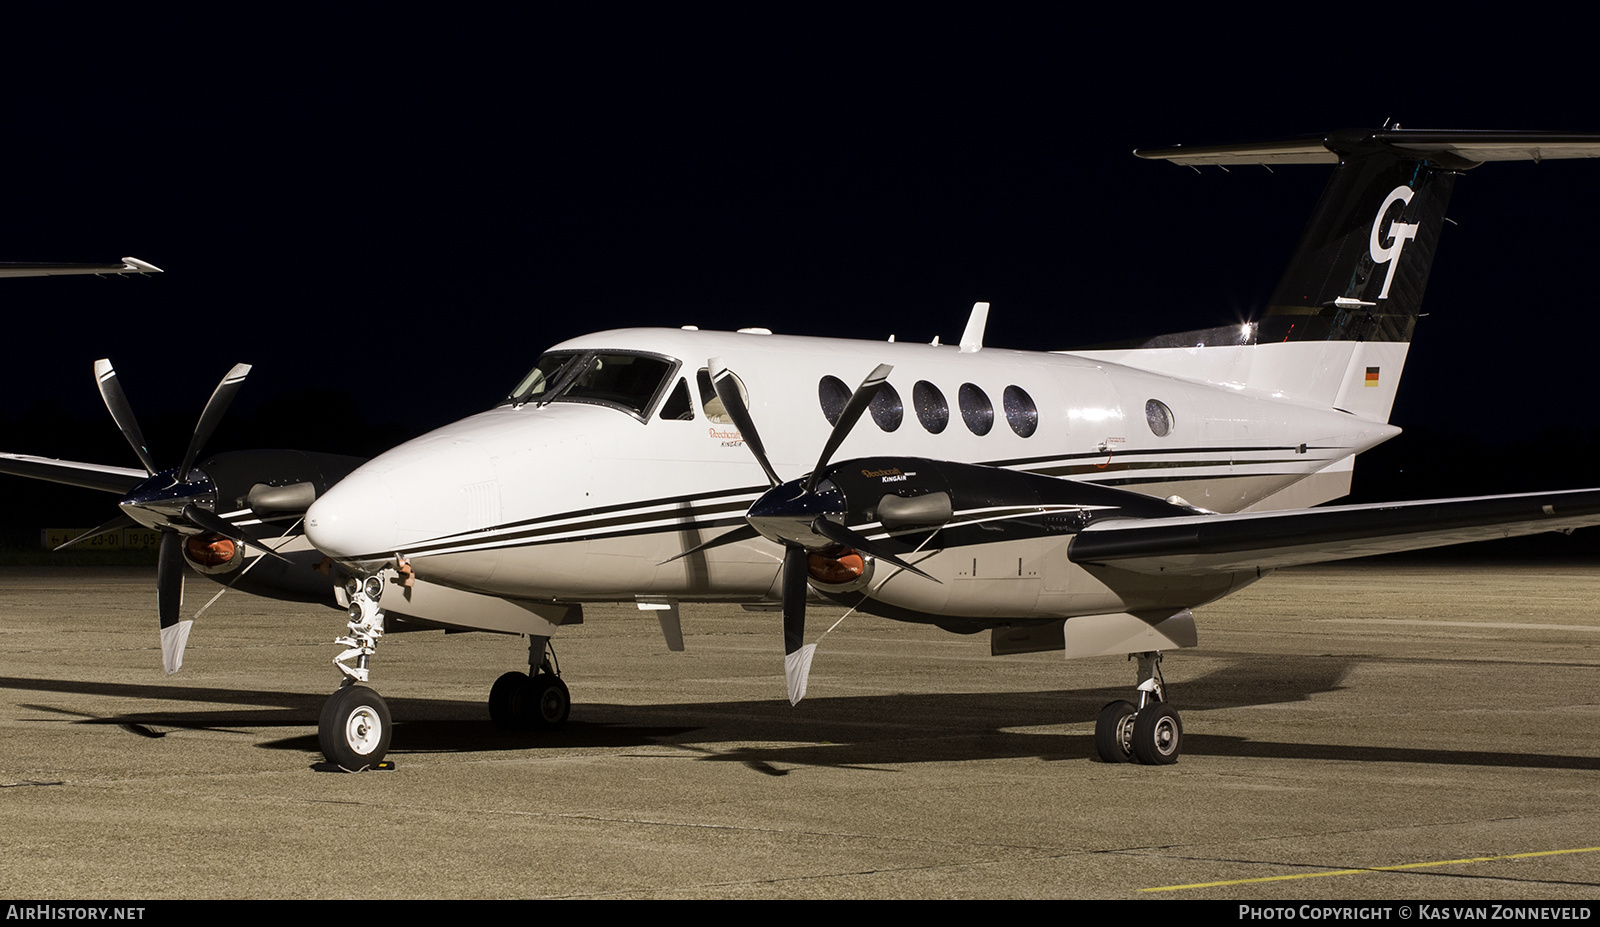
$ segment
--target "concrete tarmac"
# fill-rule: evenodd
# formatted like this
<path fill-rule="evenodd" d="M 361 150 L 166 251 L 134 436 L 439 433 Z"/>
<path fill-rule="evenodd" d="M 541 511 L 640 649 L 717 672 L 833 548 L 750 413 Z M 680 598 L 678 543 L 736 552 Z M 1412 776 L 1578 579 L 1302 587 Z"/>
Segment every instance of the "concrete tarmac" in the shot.
<path fill-rule="evenodd" d="M 1345 564 L 1288 570 L 1198 612 L 1201 647 L 1168 655 L 1163 671 L 1186 728 L 1181 762 L 1161 769 L 1096 761 L 1092 722 L 1103 703 L 1130 696 L 1135 670 L 1118 657 L 1065 662 L 1057 653 L 991 658 L 987 635 L 965 637 L 855 614 L 820 641 L 807 700 L 792 709 L 783 696 L 779 616 L 731 607 L 684 606 L 685 653 L 668 652 L 651 612 L 595 606 L 554 645 L 575 700 L 570 725 L 555 735 L 501 733 L 490 725 L 484 699 L 499 673 L 526 667 L 521 639 L 487 634 L 399 633 L 379 644 L 373 682 L 395 714 L 391 772 L 317 773 L 316 716 L 338 677 L 331 665 L 342 612 L 228 594 L 196 623 L 183 671 L 167 678 L 160 669 L 152 569 L 0 568 L 0 887 L 12 898 L 807 898 L 1594 899 L 1600 890 L 1600 571 L 1586 566 Z M 190 576 L 186 615 L 218 587 Z M 812 641 L 841 611 L 813 608 Z"/>

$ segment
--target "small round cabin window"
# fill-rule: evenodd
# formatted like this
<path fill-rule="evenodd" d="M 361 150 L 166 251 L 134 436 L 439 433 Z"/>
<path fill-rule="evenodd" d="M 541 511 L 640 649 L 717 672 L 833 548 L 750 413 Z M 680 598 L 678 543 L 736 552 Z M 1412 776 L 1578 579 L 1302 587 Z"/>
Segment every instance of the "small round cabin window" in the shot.
<path fill-rule="evenodd" d="M 1034 402 L 1026 391 L 1019 387 L 1013 385 L 1007 387 L 1003 394 L 1003 408 L 1009 425 L 1018 436 L 1027 438 L 1036 432 L 1038 424 L 1038 411 Z"/>
<path fill-rule="evenodd" d="M 926 381 L 918 381 L 913 388 L 913 402 L 918 419 L 929 433 L 936 434 L 941 433 L 948 425 L 950 414 L 949 406 L 942 392 L 934 385 Z"/>
<path fill-rule="evenodd" d="M 900 394 L 887 382 L 883 381 L 869 406 L 870 414 L 877 425 L 886 432 L 892 432 L 898 429 L 903 419 L 904 407 Z"/>
<path fill-rule="evenodd" d="M 1174 416 L 1169 407 L 1161 401 L 1154 399 L 1149 399 L 1146 405 L 1146 414 L 1147 422 L 1153 434 L 1158 437 L 1165 437 L 1170 434 L 1174 426 Z"/>
<path fill-rule="evenodd" d="M 819 383 L 819 401 L 824 415 L 831 426 L 837 423 L 850 397 L 852 391 L 838 378 L 825 375 Z"/>
<path fill-rule="evenodd" d="M 965 383 L 960 387 L 958 396 L 962 418 L 971 432 L 979 436 L 986 435 L 992 428 L 994 420 L 994 412 L 992 404 L 985 392 L 973 383 Z"/>

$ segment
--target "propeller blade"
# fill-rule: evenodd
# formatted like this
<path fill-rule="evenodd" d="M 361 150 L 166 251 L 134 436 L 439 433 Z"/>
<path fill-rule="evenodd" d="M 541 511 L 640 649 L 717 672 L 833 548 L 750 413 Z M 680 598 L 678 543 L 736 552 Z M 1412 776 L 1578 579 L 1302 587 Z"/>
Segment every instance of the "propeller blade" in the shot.
<path fill-rule="evenodd" d="M 702 543 L 666 560 L 662 561 L 657 565 L 663 565 L 703 551 L 741 541 L 750 540 L 761 536 L 759 532 L 752 526 L 747 523 L 708 541 Z"/>
<path fill-rule="evenodd" d="M 821 479 L 823 469 L 853 428 L 863 413 L 867 410 L 878 391 L 892 371 L 892 366 L 880 363 L 852 394 L 837 420 L 818 460 L 804 486 L 807 492 L 814 491 Z"/>
<path fill-rule="evenodd" d="M 807 588 L 807 550 L 798 546 L 786 546 L 782 570 L 783 621 L 785 653 L 792 654 L 803 645 Z"/>
<path fill-rule="evenodd" d="M 58 552 L 87 539 L 126 527 L 136 527 L 138 522 L 125 514 L 122 514 L 101 525 L 71 539 L 53 549 L 53 552 Z"/>
<path fill-rule="evenodd" d="M 209 399 L 198 421 L 178 474 L 178 481 L 187 481 L 188 475 L 201 449 L 212 433 L 251 369 L 251 364 L 236 364 L 220 382 Z"/>
<path fill-rule="evenodd" d="M 728 374 L 728 370 L 720 364 L 720 358 L 711 358 L 708 362 L 715 391 L 725 410 L 733 420 L 746 444 L 751 450 L 773 486 L 780 485 L 782 481 L 770 463 L 753 421 L 744 403 L 737 384 Z"/>
<path fill-rule="evenodd" d="M 875 542 L 849 528 L 819 516 L 812 524 L 813 531 L 837 543 L 886 561 L 902 569 L 936 582 L 940 581 L 899 557 L 884 550 Z"/>
<path fill-rule="evenodd" d="M 247 531 L 193 504 L 183 506 L 182 514 L 183 518 L 205 530 L 256 548 L 271 556 L 295 566 L 293 561 L 281 554 Z"/>
<path fill-rule="evenodd" d="M 109 359 L 99 359 L 94 366 L 96 379 L 101 396 L 114 420 L 132 447 L 148 474 L 154 475 L 157 471 L 147 445 L 126 397 L 118 381 L 116 373 Z"/>
<path fill-rule="evenodd" d="M 797 704 L 806 694 L 809 672 L 816 645 L 803 645 L 805 622 L 805 605 L 807 593 L 807 550 L 798 546 L 786 546 L 782 572 L 783 622 L 785 650 L 785 673 L 787 690 L 791 705 Z"/>
<path fill-rule="evenodd" d="M 162 535 L 159 553 L 157 584 L 157 603 L 163 663 L 166 674 L 171 675 L 181 668 L 187 641 L 193 621 L 180 620 L 183 586 L 182 536 L 172 531 L 165 531 Z"/>

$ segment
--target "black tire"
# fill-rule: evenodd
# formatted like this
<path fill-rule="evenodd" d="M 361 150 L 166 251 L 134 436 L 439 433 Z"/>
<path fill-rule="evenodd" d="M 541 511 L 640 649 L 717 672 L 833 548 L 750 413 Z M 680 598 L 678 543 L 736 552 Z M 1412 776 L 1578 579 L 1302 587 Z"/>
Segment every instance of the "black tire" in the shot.
<path fill-rule="evenodd" d="M 499 677 L 491 688 L 488 704 L 491 719 L 495 726 L 503 730 L 515 730 L 525 726 L 519 706 L 527 700 L 530 680 L 527 674 L 519 672 L 508 672 Z"/>
<path fill-rule="evenodd" d="M 1139 711 L 1133 723 L 1132 744 L 1134 754 L 1141 763 L 1148 765 L 1169 765 L 1177 762 L 1181 748 L 1182 726 L 1178 713 L 1165 703 L 1154 703 Z"/>
<path fill-rule="evenodd" d="M 336 691 L 324 704 L 319 721 L 319 741 L 327 761 L 347 770 L 357 771 L 377 765 L 383 760 L 390 746 L 392 730 L 391 715 L 384 700 L 374 690 L 361 686 L 347 686 Z"/>
<path fill-rule="evenodd" d="M 1095 732 L 1095 746 L 1099 758 L 1105 763 L 1125 763 L 1134 760 L 1130 751 L 1127 727 L 1131 725 L 1131 720 L 1137 711 L 1136 706 L 1125 700 L 1119 700 L 1106 704 L 1097 717 Z"/>
<path fill-rule="evenodd" d="M 528 725 L 537 730 L 555 730 L 564 725 L 569 717 L 571 705 L 570 693 L 565 683 L 554 674 L 540 673 L 531 682 L 529 697 L 524 703 Z"/>

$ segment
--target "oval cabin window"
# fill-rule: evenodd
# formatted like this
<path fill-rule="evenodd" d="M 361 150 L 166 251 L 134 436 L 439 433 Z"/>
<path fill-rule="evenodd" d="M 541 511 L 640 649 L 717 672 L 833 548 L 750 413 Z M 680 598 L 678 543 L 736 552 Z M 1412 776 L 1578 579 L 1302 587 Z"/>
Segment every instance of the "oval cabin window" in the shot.
<path fill-rule="evenodd" d="M 929 433 L 939 434 L 948 426 L 950 415 L 949 406 L 942 392 L 934 385 L 926 381 L 918 381 L 913 388 L 913 403 L 918 420 Z"/>
<path fill-rule="evenodd" d="M 958 396 L 961 414 L 964 422 L 972 433 L 979 436 L 985 435 L 992 429 L 994 421 L 994 412 L 992 404 L 985 392 L 973 383 L 964 383 L 960 388 Z"/>

